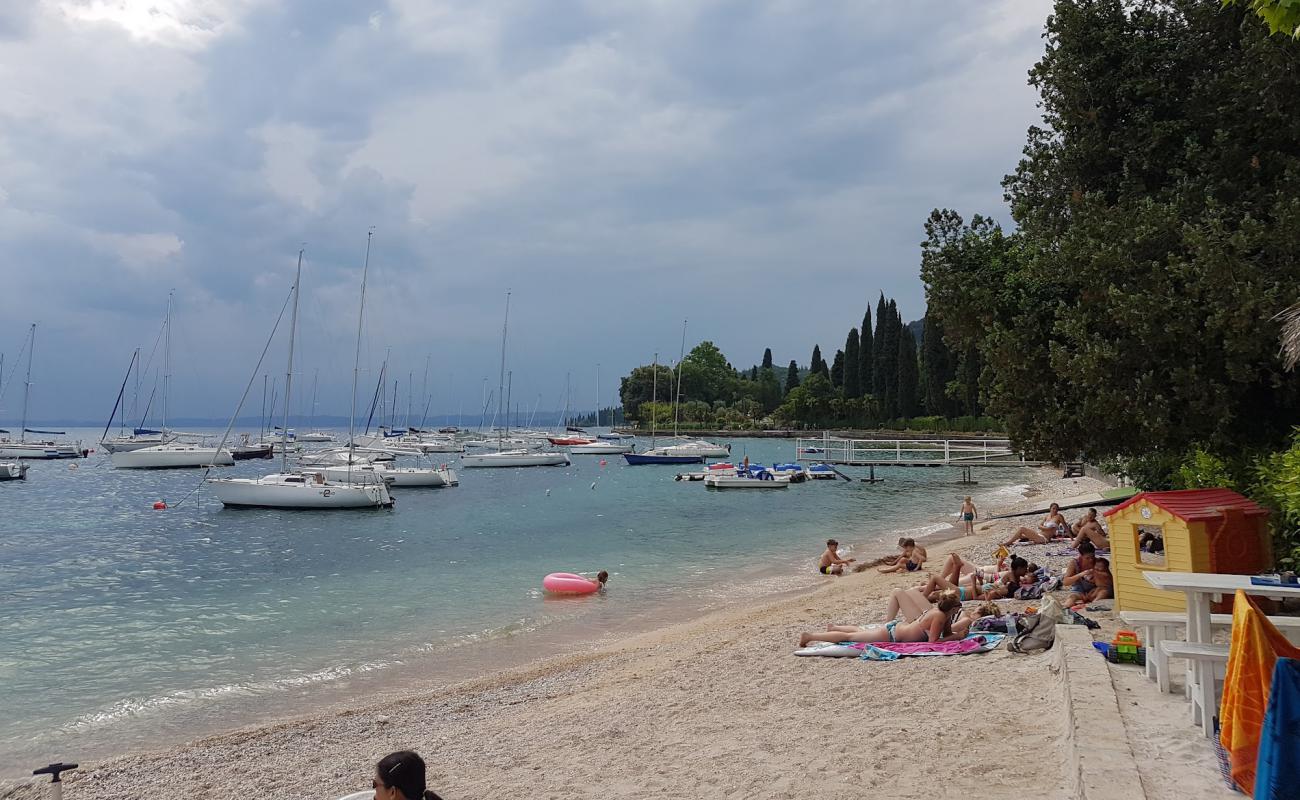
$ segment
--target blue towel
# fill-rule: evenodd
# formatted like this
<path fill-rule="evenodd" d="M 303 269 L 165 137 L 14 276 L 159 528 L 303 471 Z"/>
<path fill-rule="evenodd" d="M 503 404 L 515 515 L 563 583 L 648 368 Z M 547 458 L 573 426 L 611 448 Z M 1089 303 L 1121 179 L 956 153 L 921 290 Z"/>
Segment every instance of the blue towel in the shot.
<path fill-rule="evenodd" d="M 1296 782 L 1296 776 L 1300 774 L 1300 660 L 1280 657 L 1275 664 L 1258 752 L 1254 790 L 1256 800 L 1290 800 L 1300 797 L 1300 786 Z"/>

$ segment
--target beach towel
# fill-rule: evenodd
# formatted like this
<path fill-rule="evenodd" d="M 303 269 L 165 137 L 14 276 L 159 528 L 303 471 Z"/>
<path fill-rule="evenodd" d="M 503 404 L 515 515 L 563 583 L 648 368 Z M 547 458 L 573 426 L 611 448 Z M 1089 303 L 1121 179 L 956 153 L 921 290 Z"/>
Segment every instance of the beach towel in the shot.
<path fill-rule="evenodd" d="M 1253 796 L 1259 800 L 1279 800 L 1296 797 L 1295 776 L 1300 775 L 1300 703 L 1300 662 L 1292 658 L 1280 658 L 1276 661 L 1259 745 Z"/>
<path fill-rule="evenodd" d="M 1237 590 L 1233 606 L 1232 635 L 1220 711 L 1220 741 L 1228 756 L 1233 780 L 1244 792 L 1253 796 L 1258 753 L 1275 663 L 1279 657 L 1300 658 L 1300 650 L 1290 644 L 1243 590 Z"/>
<path fill-rule="evenodd" d="M 996 648 L 1006 636 L 999 634 L 974 634 L 957 641 L 943 642 L 892 643 L 888 642 L 872 643 L 815 643 L 794 653 L 798 656 L 846 657 L 857 657 L 866 660 L 893 661 L 903 656 L 938 656 L 961 655 L 988 651 Z"/>

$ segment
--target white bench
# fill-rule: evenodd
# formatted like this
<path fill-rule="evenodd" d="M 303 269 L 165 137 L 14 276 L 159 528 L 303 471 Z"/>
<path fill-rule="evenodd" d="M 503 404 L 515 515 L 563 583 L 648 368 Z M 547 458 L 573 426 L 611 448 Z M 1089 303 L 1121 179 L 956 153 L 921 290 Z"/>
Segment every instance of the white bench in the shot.
<path fill-rule="evenodd" d="M 1201 685 L 1188 685 L 1188 694 L 1191 701 L 1192 719 L 1194 724 L 1210 727 L 1210 722 L 1217 713 L 1218 705 L 1217 680 L 1218 666 L 1227 664 L 1229 656 L 1229 645 L 1202 643 L 1191 643 L 1174 640 L 1161 641 L 1159 649 L 1165 658 L 1182 658 L 1206 662 L 1208 668 L 1204 671 L 1205 679 Z M 1167 691 L 1167 687 L 1162 687 L 1162 691 Z"/>
<path fill-rule="evenodd" d="M 1167 667 L 1167 659 L 1160 647 L 1160 642 L 1178 639 L 1172 631 L 1186 625 L 1186 614 L 1174 612 L 1122 611 L 1118 614 L 1127 627 L 1141 629 L 1141 637 L 1147 653 L 1145 669 L 1147 677 L 1156 681 L 1162 692 L 1169 692 L 1169 673 Z M 1272 616 L 1268 619 L 1294 643 L 1300 638 L 1300 616 Z M 1212 614 L 1211 619 L 1211 628 L 1231 628 L 1231 614 Z M 1184 689 L 1190 693 L 1190 687 Z"/>

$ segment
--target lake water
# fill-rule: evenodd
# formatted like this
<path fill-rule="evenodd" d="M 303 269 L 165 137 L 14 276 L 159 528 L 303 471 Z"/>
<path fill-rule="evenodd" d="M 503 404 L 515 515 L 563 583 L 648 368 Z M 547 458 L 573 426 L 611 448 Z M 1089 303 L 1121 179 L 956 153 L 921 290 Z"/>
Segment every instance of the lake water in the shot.
<path fill-rule="evenodd" d="M 458 488 L 397 490 L 394 510 L 307 512 L 224 509 L 202 490 L 178 507 L 154 512 L 155 499 L 174 503 L 198 485 L 199 471 L 114 471 L 103 453 L 76 462 L 33 462 L 26 482 L 0 483 L 0 775 L 15 776 L 54 760 L 74 761 L 173 743 L 181 738 L 328 706 L 399 687 L 434 686 L 759 595 L 803 588 L 827 580 L 812 571 L 825 539 L 834 535 L 859 555 L 887 552 L 900 532 L 922 535 L 945 528 L 966 493 L 989 506 L 1018 497 L 1031 471 L 1013 468 L 976 470 L 977 487 L 959 486 L 957 469 L 876 469 L 886 483 L 811 482 L 772 492 L 719 492 L 672 478 L 689 467 L 626 467 L 618 456 L 575 456 L 571 468 L 460 470 Z M 539 580 L 548 572 L 603 570 L 613 575 L 604 596 L 557 600 L 542 596 Z M 732 456 L 767 463 L 793 458 L 793 440 L 735 439 Z M 278 462 L 255 461 L 220 470 L 220 474 L 253 476 L 275 470 Z M 75 432 L 91 443 L 99 431 Z"/>

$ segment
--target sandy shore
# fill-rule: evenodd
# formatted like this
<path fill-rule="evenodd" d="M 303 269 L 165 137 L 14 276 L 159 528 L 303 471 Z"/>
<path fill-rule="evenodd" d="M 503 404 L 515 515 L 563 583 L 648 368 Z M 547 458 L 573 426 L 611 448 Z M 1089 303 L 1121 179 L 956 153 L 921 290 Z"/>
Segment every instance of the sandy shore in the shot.
<path fill-rule="evenodd" d="M 798 631 L 824 628 L 827 623 L 879 621 L 889 591 L 916 579 L 870 572 L 834 579 L 797 596 L 740 603 L 703 618 L 638 635 L 615 645 L 488 676 L 441 691 L 380 699 L 340 714 L 290 721 L 199 740 L 164 751 L 82 766 L 66 782 L 69 799 L 187 796 L 210 798 L 334 798 L 367 788 L 376 759 L 395 749 L 415 749 L 429 761 L 431 786 L 448 799 L 496 797 L 844 798 L 875 794 L 896 798 L 928 798 L 1013 792 L 1040 798 L 1070 797 L 1063 767 L 1065 725 L 1060 674 L 1051 671 L 1049 655 L 1018 656 L 1001 649 L 985 655 L 878 662 L 792 657 Z M 1161 695 L 1126 673 L 1130 717 L 1169 719 L 1167 726 L 1133 721 L 1144 761 L 1142 787 L 1150 797 L 1216 798 L 1229 796 L 1218 781 L 1209 746 L 1187 722 L 1181 695 Z M 987 561 L 997 537 L 1021 521 L 978 524 L 977 536 L 955 538 L 929 547 L 932 565 L 952 550 Z M 1059 480 L 1042 471 L 1020 507 L 1040 507 L 1052 499 L 1096 490 L 1101 484 L 1088 479 Z M 25 781 L 0 785 L 0 798 L 43 798 L 43 785 Z"/>

